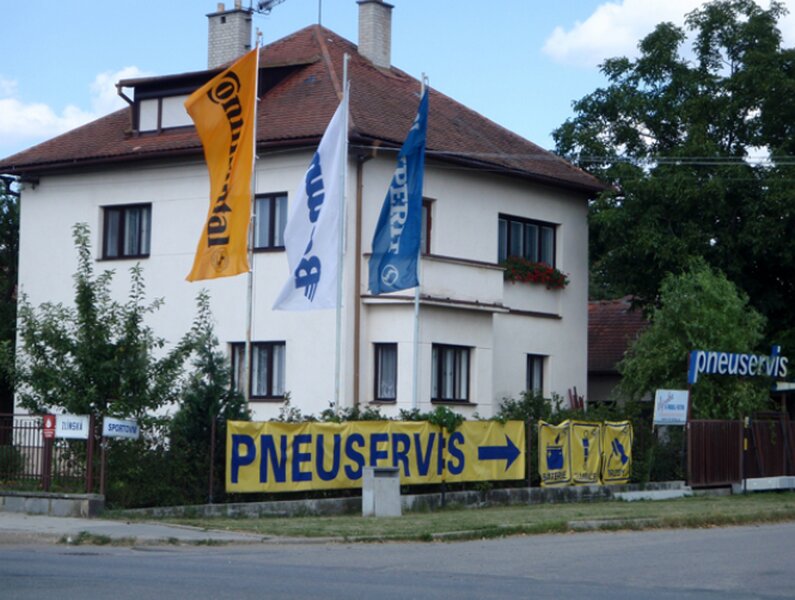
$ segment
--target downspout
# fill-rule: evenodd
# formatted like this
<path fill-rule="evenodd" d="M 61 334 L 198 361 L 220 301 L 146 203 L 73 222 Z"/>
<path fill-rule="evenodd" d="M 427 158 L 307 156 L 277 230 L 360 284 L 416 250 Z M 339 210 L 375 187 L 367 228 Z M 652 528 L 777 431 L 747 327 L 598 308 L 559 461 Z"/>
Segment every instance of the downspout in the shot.
<path fill-rule="evenodd" d="M 135 115 L 134 117 L 135 108 L 134 101 L 131 99 L 124 93 L 123 88 L 118 82 L 116 85 L 117 95 L 127 102 L 131 108 L 130 113 L 130 131 L 135 131 Z"/>
<path fill-rule="evenodd" d="M 363 188 L 363 168 L 365 163 L 373 158 L 374 154 L 366 155 L 360 154 L 357 158 L 356 185 L 355 247 L 354 294 L 355 300 L 354 304 L 353 343 L 353 407 L 358 407 L 360 403 L 361 342 L 360 338 L 361 324 L 361 304 L 362 230 Z"/>

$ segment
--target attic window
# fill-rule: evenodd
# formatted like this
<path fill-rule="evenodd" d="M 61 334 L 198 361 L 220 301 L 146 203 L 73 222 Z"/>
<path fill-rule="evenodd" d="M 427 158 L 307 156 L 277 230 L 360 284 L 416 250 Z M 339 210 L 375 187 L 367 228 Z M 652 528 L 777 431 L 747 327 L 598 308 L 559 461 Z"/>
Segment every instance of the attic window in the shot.
<path fill-rule="evenodd" d="M 143 132 L 157 131 L 168 128 L 190 126 L 193 122 L 184 107 L 184 102 L 189 95 L 180 95 L 143 99 L 137 103 L 138 113 L 138 131 Z"/>

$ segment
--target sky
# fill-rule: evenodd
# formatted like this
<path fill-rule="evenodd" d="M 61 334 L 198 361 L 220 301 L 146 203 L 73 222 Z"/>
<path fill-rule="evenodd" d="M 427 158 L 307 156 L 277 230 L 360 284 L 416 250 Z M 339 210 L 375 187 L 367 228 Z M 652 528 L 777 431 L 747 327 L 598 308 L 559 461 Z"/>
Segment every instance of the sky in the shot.
<path fill-rule="evenodd" d="M 465 0 L 388 0 L 394 7 L 392 19 L 392 65 L 419 79 L 425 73 L 432 87 L 544 148 L 553 149 L 552 131 L 573 116 L 572 103 L 606 83 L 597 66 L 609 56 L 637 56 L 637 42 L 663 20 L 683 24 L 684 15 L 701 5 L 703 0 Z M 217 11 L 218 0 L 136 0 L 132 2 L 85 0 L 0 0 L 3 17 L 0 58 L 0 157 L 6 157 L 125 106 L 114 86 L 120 79 L 204 70 L 207 65 L 207 14 Z M 355 0 L 283 0 L 267 15 L 254 14 L 254 27 L 262 32 L 265 45 L 320 20 L 324 26 L 356 43 L 358 36 L 358 6 Z M 795 46 L 795 16 L 789 15 L 780 24 L 786 46 Z M 795 12 L 795 0 L 784 1 Z M 229 9 L 235 0 L 226 0 Z"/>

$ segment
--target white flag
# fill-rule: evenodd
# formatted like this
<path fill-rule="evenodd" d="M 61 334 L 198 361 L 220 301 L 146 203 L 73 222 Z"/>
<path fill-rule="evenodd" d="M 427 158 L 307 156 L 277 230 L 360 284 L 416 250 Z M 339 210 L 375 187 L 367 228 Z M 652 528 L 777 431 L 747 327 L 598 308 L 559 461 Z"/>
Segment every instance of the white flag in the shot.
<path fill-rule="evenodd" d="M 302 185 L 296 193 L 285 230 L 284 239 L 290 272 L 290 276 L 273 306 L 274 310 L 307 310 L 336 307 L 339 223 L 344 195 L 342 176 L 346 158 L 345 153 L 347 134 L 347 93 L 331 120 L 307 171 Z"/>

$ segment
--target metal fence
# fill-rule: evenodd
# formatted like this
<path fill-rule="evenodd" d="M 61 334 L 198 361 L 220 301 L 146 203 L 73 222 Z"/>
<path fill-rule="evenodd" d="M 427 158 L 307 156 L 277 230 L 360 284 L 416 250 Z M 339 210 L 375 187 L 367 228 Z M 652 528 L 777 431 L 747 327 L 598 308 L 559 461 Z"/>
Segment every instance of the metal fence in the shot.
<path fill-rule="evenodd" d="M 19 490 L 66 491 L 71 492 L 91 492 L 93 485 L 93 458 L 94 446 L 92 436 L 87 440 L 69 440 L 45 438 L 43 432 L 43 417 L 39 415 L 19 415 L 1 414 L 0 419 L 0 488 Z"/>

